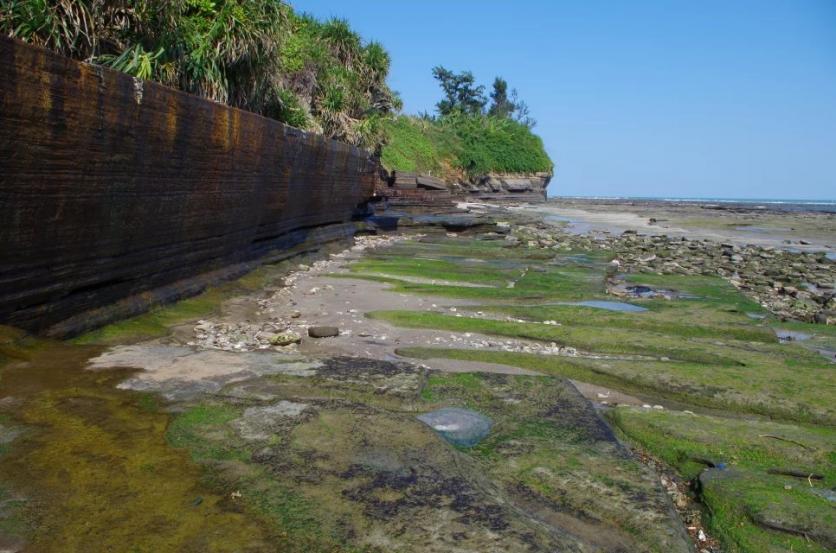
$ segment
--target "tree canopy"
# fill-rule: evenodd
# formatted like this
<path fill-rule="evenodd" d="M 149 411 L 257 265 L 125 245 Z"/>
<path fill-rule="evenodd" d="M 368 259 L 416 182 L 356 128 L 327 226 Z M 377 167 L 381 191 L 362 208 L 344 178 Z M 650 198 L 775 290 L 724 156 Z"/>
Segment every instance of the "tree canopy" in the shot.
<path fill-rule="evenodd" d="M 488 112 L 489 115 L 500 117 L 510 117 L 517 107 L 508 97 L 508 84 L 506 80 L 501 77 L 496 77 L 493 84 L 493 90 L 490 96 L 492 102 Z"/>
<path fill-rule="evenodd" d="M 486 115 L 492 117 L 511 119 L 529 128 L 533 127 L 537 122 L 531 117 L 529 107 L 524 101 L 520 100 L 516 89 L 512 89 L 509 96 L 509 87 L 507 81 L 498 75 L 494 80 L 490 97 L 490 107 L 485 94 L 485 86 L 476 84 L 475 78 L 472 72 L 466 71 L 456 73 L 442 66 L 435 66 L 432 71 L 444 94 L 444 98 L 436 104 L 439 115 L 445 117 L 458 114 L 473 115 Z"/>
<path fill-rule="evenodd" d="M 439 82 L 445 96 L 437 105 L 438 111 L 442 116 L 457 113 L 473 114 L 482 113 L 487 101 L 484 95 L 485 86 L 475 84 L 475 77 L 469 70 L 461 73 L 455 73 L 441 66 L 435 66 L 432 71 L 434 76 Z"/>

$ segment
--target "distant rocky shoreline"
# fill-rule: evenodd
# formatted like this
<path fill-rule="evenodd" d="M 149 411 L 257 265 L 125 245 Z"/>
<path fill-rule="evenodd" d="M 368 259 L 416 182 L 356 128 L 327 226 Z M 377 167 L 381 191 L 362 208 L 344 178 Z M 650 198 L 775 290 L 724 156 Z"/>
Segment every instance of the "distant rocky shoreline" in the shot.
<path fill-rule="evenodd" d="M 537 206 L 503 206 L 484 204 L 459 204 L 466 212 L 462 214 L 436 217 L 436 224 L 447 225 L 450 229 L 465 228 L 470 225 L 487 225 L 505 219 L 509 221 L 497 229 L 509 243 L 521 243 L 531 248 L 562 250 L 602 249 L 613 252 L 611 287 L 617 283 L 617 274 L 643 272 L 669 274 L 720 276 L 782 320 L 836 325 L 836 297 L 833 292 L 836 281 L 836 262 L 824 251 L 797 251 L 789 246 L 784 248 L 700 238 L 696 232 L 694 238 L 640 232 L 634 229 L 592 230 L 588 232 L 574 232 L 543 217 Z M 415 218 L 426 223 L 426 218 Z"/>
<path fill-rule="evenodd" d="M 598 248 L 611 251 L 616 255 L 612 262 L 613 272 L 653 272 L 661 274 L 719 275 L 783 320 L 796 320 L 826 324 L 836 324 L 836 298 L 834 294 L 834 279 L 836 264 L 821 253 L 796 252 L 755 246 L 745 246 L 701 240 L 677 239 L 662 235 L 642 235 L 629 229 L 620 235 L 576 235 L 542 225 L 534 226 L 518 226 L 507 239 L 525 241 L 529 246 L 561 249 Z"/>

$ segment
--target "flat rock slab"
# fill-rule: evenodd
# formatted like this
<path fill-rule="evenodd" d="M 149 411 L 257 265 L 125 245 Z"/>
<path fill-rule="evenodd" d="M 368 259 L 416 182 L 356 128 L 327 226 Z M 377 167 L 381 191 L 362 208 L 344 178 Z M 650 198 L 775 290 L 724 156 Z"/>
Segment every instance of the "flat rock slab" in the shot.
<path fill-rule="evenodd" d="M 132 368 L 144 370 L 120 384 L 118 388 L 162 393 L 167 399 L 176 400 L 189 399 L 209 393 L 215 393 L 228 384 L 266 375 L 283 375 L 301 377 L 310 377 L 317 374 L 317 368 L 323 365 L 319 361 L 304 359 L 296 355 L 271 352 L 245 352 L 235 353 L 218 350 L 195 350 L 188 347 L 161 345 L 152 343 L 115 347 L 88 361 L 88 369 L 95 370 L 114 368 Z"/>
<path fill-rule="evenodd" d="M 232 425 L 241 437 L 249 441 L 256 441 L 267 440 L 276 433 L 278 427 L 283 425 L 294 424 L 302 419 L 304 414 L 311 414 L 312 410 L 309 404 L 283 400 L 271 405 L 246 408 L 242 417 L 233 421 Z"/>

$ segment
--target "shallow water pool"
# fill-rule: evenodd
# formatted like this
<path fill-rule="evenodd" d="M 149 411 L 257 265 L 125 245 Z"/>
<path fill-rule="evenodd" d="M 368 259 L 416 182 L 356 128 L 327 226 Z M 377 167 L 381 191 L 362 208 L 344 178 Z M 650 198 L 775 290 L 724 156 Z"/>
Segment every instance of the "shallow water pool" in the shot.
<path fill-rule="evenodd" d="M 471 447 L 477 444 L 489 434 L 493 424 L 492 420 L 477 412 L 460 408 L 444 408 L 417 416 L 420 421 L 428 425 L 450 443 L 458 446 Z"/>
<path fill-rule="evenodd" d="M 635 312 L 633 313 L 649 311 L 647 308 L 623 302 L 600 300 L 586 300 L 588 301 L 574 302 L 566 302 L 561 304 L 566 305 L 575 305 L 594 308 L 620 312 Z"/>

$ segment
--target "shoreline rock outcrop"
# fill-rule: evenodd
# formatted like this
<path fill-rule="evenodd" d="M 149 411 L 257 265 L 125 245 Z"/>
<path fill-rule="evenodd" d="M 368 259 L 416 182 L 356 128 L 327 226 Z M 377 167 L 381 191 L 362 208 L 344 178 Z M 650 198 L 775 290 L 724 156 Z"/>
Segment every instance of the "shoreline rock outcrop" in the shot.
<path fill-rule="evenodd" d="M 357 230 L 351 220 L 359 206 L 372 197 L 378 178 L 379 162 L 364 150 L 287 126 L 272 120 L 104 68 L 83 63 L 0 36 L 0 224 L 0 322 L 55 337 L 68 336 L 145 310 L 152 304 L 193 295 L 218 280 L 239 276 L 263 259 L 317 248 L 325 242 L 350 237 Z"/>
<path fill-rule="evenodd" d="M 395 170 L 390 174 L 384 171 L 376 194 L 387 201 L 392 207 L 411 208 L 451 206 L 454 201 L 473 200 L 486 201 L 539 203 L 547 200 L 547 188 L 554 174 L 546 172 L 513 174 L 509 173 L 501 173 L 482 175 L 468 179 L 464 178 L 451 181 L 434 176 L 419 173 Z"/>

